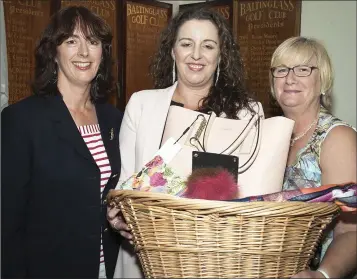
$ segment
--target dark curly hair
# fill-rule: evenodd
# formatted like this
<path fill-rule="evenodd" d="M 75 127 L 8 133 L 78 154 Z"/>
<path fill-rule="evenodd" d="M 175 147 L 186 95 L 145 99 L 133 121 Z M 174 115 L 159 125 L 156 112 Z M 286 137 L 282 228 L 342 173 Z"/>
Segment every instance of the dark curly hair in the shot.
<path fill-rule="evenodd" d="M 37 95 L 47 96 L 60 94 L 57 87 L 57 64 L 55 60 L 57 53 L 57 47 L 61 44 L 72 35 L 77 26 L 86 37 L 93 37 L 101 41 L 102 45 L 102 60 L 96 76 L 91 83 L 90 94 L 90 98 L 93 103 L 106 101 L 112 88 L 112 67 L 111 48 L 112 36 L 111 29 L 103 19 L 93 13 L 87 8 L 80 6 L 71 6 L 60 10 L 52 16 L 49 24 L 44 31 L 35 50 L 35 74 L 32 86 L 33 92 Z"/>
<path fill-rule="evenodd" d="M 187 9 L 179 12 L 169 23 L 167 27 L 161 34 L 159 47 L 150 66 L 150 71 L 153 78 L 155 88 L 165 88 L 172 85 L 172 68 L 174 63 L 171 52 L 177 39 L 177 35 L 180 28 L 184 23 L 190 20 L 209 20 L 217 27 L 220 41 L 220 64 L 219 62 L 220 72 L 218 82 L 212 85 L 207 96 L 202 101 L 202 106 L 198 109 L 202 112 L 214 111 L 218 115 L 225 113 L 227 118 L 236 119 L 239 111 L 245 108 L 252 111 L 250 103 L 252 99 L 245 86 L 244 77 L 244 69 L 242 60 L 239 51 L 239 47 L 225 18 L 213 10 L 208 8 L 198 7 L 197 8 Z"/>

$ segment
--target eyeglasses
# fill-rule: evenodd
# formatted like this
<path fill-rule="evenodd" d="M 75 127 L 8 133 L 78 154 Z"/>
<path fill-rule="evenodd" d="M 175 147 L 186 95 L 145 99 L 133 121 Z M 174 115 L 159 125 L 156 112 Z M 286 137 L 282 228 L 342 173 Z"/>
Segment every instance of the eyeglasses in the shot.
<path fill-rule="evenodd" d="M 289 67 L 275 67 L 271 68 L 271 71 L 272 75 L 276 78 L 281 78 L 286 77 L 289 73 L 291 69 L 297 77 L 306 77 L 311 75 L 311 74 L 314 69 L 318 69 L 318 67 L 310 66 L 303 66 L 299 65 L 291 68 Z"/>

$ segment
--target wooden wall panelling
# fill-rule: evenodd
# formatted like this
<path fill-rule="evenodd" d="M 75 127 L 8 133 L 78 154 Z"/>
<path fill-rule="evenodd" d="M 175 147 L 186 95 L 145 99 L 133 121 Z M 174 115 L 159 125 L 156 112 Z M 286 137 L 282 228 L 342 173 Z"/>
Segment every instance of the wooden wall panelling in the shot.
<path fill-rule="evenodd" d="M 5 22 L 6 44 L 7 54 L 8 74 L 9 104 L 12 104 L 25 98 L 32 95 L 31 82 L 34 76 L 35 61 L 34 58 L 34 51 L 41 33 L 48 24 L 51 12 L 51 2 L 38 0 L 8 0 L 3 1 Z"/>
<path fill-rule="evenodd" d="M 124 58 L 124 79 L 125 101 L 127 103 L 131 95 L 135 92 L 145 89 L 149 89 L 153 88 L 153 82 L 149 74 L 149 67 L 152 57 L 157 49 L 161 31 L 167 26 L 168 22 L 172 15 L 172 5 L 156 1 L 140 0 L 125 0 L 124 9 L 126 13 L 123 26 L 125 27 L 124 34 L 125 41 Z"/>

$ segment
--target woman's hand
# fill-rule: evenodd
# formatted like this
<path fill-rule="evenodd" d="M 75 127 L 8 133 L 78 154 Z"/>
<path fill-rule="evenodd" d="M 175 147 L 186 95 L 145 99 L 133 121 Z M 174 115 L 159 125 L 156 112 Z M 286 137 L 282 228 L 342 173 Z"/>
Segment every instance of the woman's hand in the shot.
<path fill-rule="evenodd" d="M 321 272 L 317 271 L 307 270 L 303 270 L 305 271 L 300 272 L 290 278 L 325 278 L 323 274 Z"/>
<path fill-rule="evenodd" d="M 107 207 L 107 219 L 113 229 L 117 231 L 125 238 L 129 240 L 133 239 L 132 238 L 132 236 L 129 232 L 130 230 L 129 228 L 125 222 L 120 210 L 114 207 L 113 208 L 109 207 Z"/>

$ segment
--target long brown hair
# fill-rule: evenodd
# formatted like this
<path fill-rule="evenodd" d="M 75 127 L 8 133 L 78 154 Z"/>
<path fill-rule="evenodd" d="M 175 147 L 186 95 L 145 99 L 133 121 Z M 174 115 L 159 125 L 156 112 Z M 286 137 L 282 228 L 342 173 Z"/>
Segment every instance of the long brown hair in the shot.
<path fill-rule="evenodd" d="M 211 87 L 208 95 L 204 98 L 201 106 L 199 110 L 203 112 L 213 111 L 218 115 L 224 113 L 229 118 L 236 119 L 239 111 L 244 108 L 252 110 L 249 103 L 252 99 L 245 86 L 244 77 L 244 69 L 238 46 L 235 40 L 231 29 L 228 25 L 226 19 L 212 9 L 197 7 L 199 8 L 186 9 L 178 13 L 169 23 L 166 29 L 162 32 L 159 47 L 154 57 L 150 67 L 150 71 L 154 81 L 155 88 L 165 88 L 172 85 L 172 70 L 174 62 L 171 53 L 175 43 L 179 29 L 184 23 L 190 20 L 209 20 L 217 27 L 220 41 L 220 72 L 218 82 Z"/>
<path fill-rule="evenodd" d="M 102 44 L 102 60 L 95 78 L 91 84 L 90 94 L 92 102 L 106 101 L 112 87 L 112 67 L 111 48 L 112 34 L 110 28 L 103 19 L 93 13 L 85 7 L 77 6 L 71 6 L 60 10 L 52 16 L 49 24 L 43 33 L 35 50 L 35 76 L 32 84 L 32 88 L 35 94 L 40 95 L 54 95 L 58 94 L 57 83 L 57 64 L 55 60 L 57 53 L 57 46 L 61 45 L 66 39 L 73 35 L 74 30 L 78 27 L 81 31 L 87 37 L 91 36 L 100 40 Z"/>

